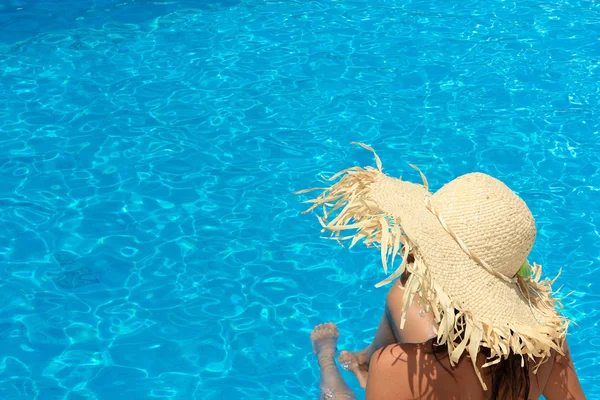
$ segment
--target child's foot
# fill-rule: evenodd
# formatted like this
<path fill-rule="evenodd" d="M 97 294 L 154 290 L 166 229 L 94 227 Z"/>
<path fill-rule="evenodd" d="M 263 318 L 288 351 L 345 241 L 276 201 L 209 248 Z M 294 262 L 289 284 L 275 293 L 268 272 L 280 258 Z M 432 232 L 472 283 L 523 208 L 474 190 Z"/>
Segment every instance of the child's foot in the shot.
<path fill-rule="evenodd" d="M 367 379 L 368 375 L 369 361 L 369 346 L 363 350 L 359 352 L 354 352 L 342 351 L 338 357 L 338 361 L 342 366 L 345 369 L 353 373 L 356 377 L 360 385 L 363 389 L 366 388 Z"/>

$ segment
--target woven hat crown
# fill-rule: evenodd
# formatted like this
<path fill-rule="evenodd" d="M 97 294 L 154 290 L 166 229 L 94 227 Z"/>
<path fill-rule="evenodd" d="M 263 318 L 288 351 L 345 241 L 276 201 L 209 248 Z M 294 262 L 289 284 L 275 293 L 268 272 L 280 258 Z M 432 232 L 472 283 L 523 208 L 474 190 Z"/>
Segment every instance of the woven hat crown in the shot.
<path fill-rule="evenodd" d="M 509 278 L 514 276 L 525 261 L 533 246 L 536 235 L 535 221 L 526 203 L 501 181 L 483 173 L 471 173 L 456 178 L 437 191 L 431 198 L 431 203 L 445 223 L 464 243 L 468 249 L 495 270 Z"/>

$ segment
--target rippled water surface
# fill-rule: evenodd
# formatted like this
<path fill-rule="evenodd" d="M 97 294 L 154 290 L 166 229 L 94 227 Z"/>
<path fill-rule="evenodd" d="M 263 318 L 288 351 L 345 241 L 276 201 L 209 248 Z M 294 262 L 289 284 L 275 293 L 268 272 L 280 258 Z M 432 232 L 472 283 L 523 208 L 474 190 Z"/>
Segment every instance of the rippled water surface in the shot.
<path fill-rule="evenodd" d="M 0 399 L 316 399 L 317 370 L 307 334 L 315 323 L 336 321 L 341 329 L 340 348 L 358 349 L 371 341 L 382 311 L 385 292 L 372 286 L 383 277 L 377 254 L 360 246 L 350 252 L 320 238 L 317 219 L 299 214 L 305 208 L 291 191 L 319 185 L 320 177 L 352 165 L 373 165 L 371 154 L 348 143 L 361 140 L 376 148 L 389 174 L 419 181 L 408 162 L 419 165 L 435 190 L 452 178 L 470 171 L 484 171 L 504 180 L 527 201 L 538 222 L 538 240 L 531 259 L 543 264 L 550 276 L 565 268 L 557 284 L 575 293 L 565 300 L 566 313 L 576 321 L 569 338 L 578 370 L 589 398 L 600 396 L 597 383 L 599 342 L 599 196 L 600 4 L 588 1 L 400 1 L 396 0 L 232 1 L 62 1 L 6 0 L 0 7 Z"/>

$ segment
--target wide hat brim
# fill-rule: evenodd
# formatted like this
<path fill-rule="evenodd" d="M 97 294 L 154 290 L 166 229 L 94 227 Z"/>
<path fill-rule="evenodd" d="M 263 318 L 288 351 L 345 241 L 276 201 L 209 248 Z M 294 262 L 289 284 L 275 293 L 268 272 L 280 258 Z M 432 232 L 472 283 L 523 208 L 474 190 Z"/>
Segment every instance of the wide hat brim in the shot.
<path fill-rule="evenodd" d="M 535 265 L 532 277 L 509 282 L 501 279 L 482 267 L 465 252 L 426 205 L 425 198 L 434 195 L 428 191 L 426 180 L 420 185 L 387 176 L 382 171 L 381 162 L 375 153 L 378 168 L 352 168 L 339 172 L 333 179 L 341 178 L 338 182 L 323 191 L 318 198 L 308 201 L 314 204 L 309 210 L 323 205 L 324 214 L 319 219 L 325 231 L 330 231 L 337 240 L 351 240 L 351 247 L 363 238 L 367 246 L 379 246 L 385 271 L 391 257 L 392 266 L 397 255 L 403 258 L 397 270 L 377 286 L 391 282 L 407 270 L 411 273 L 405 287 L 404 312 L 400 326 L 404 325 L 406 313 L 416 294 L 423 300 L 422 306 L 434 314 L 437 325 L 437 339 L 439 344 L 447 344 L 451 363 L 456 363 L 465 351 L 469 354 L 481 383 L 485 386 L 475 362 L 481 345 L 492 351 L 486 366 L 498 362 L 509 354 L 520 354 L 534 361 L 538 367 L 550 357 L 552 349 L 561 352 L 569 321 L 555 309 L 561 305 L 551 295 L 551 281 L 541 280 L 541 266 Z M 408 254 L 412 254 L 415 261 L 409 265 L 406 261 Z M 346 230 L 356 231 L 353 235 L 341 235 Z M 369 146 L 362 146 L 374 152 Z"/>

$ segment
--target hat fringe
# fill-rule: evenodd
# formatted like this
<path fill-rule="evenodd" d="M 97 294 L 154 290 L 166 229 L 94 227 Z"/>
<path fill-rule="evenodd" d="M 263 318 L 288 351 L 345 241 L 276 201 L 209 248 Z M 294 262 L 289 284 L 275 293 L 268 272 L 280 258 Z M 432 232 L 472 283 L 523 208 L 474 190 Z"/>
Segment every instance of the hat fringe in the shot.
<path fill-rule="evenodd" d="M 465 352 L 470 356 L 476 373 L 484 389 L 488 390 L 476 364 L 478 352 L 483 345 L 491 351 L 483 368 L 496 364 L 511 353 L 521 355 L 523 366 L 525 356 L 534 363 L 533 372 L 537 372 L 538 368 L 550 358 L 553 350 L 563 355 L 563 346 L 570 321 L 557 312 L 555 308 L 563 308 L 558 298 L 552 297 L 551 286 L 554 280 L 541 280 L 542 268 L 536 263 L 532 268 L 532 276 L 522 280 L 527 293 L 531 296 L 531 307 L 537 318 L 541 316 L 543 324 L 533 328 L 525 326 L 494 326 L 491 321 L 476 321 L 467 310 L 463 310 L 450 299 L 438 283 L 434 281 L 425 262 L 402 229 L 401 222 L 384 213 L 371 198 L 370 186 L 381 173 L 381 169 L 353 167 L 336 174 L 333 178 L 343 177 L 329 188 L 309 189 L 294 193 L 304 193 L 314 190 L 324 190 L 318 197 L 307 202 L 313 205 L 303 213 L 311 212 L 319 206 L 323 206 L 323 216 L 318 218 L 324 231 L 331 231 L 331 236 L 341 244 L 341 240 L 351 240 L 350 249 L 363 238 L 367 247 L 380 247 L 381 260 L 384 272 L 388 272 L 388 260 L 391 256 L 392 267 L 398 254 L 403 260 L 394 272 L 375 286 L 380 287 L 393 281 L 408 270 L 410 275 L 404 287 L 403 310 L 399 328 L 404 328 L 408 309 L 418 296 L 420 305 L 433 314 L 438 326 L 436 330 L 438 345 L 447 344 L 451 365 L 455 365 Z M 352 235 L 340 236 L 341 231 L 354 230 Z M 408 254 L 413 254 L 415 262 L 407 264 Z M 337 215 L 331 219 L 338 209 Z"/>
<path fill-rule="evenodd" d="M 351 239 L 350 248 L 363 238 L 368 248 L 376 245 L 380 248 L 383 268 L 386 274 L 388 270 L 388 260 L 391 255 L 391 264 L 393 265 L 398 254 L 402 256 L 403 261 L 400 266 L 392 275 L 376 285 L 378 288 L 392 281 L 403 273 L 409 248 L 407 237 L 403 234 L 401 226 L 394 221 L 393 217 L 386 215 L 370 197 L 370 190 L 369 186 L 381 172 L 377 169 L 370 167 L 353 167 L 340 172 L 344 176 L 340 180 L 329 188 L 323 189 L 314 188 L 295 192 L 295 194 L 304 193 L 315 190 L 324 190 L 316 199 L 305 201 L 313 205 L 303 213 L 310 212 L 323 205 L 323 215 L 317 217 L 322 226 L 322 232 L 330 231 L 333 238 L 339 241 Z M 345 230 L 356 230 L 353 235 L 341 237 L 341 232 Z M 333 213 L 341 209 L 333 219 L 329 220 Z M 333 177 L 339 177 L 339 173 Z"/>

